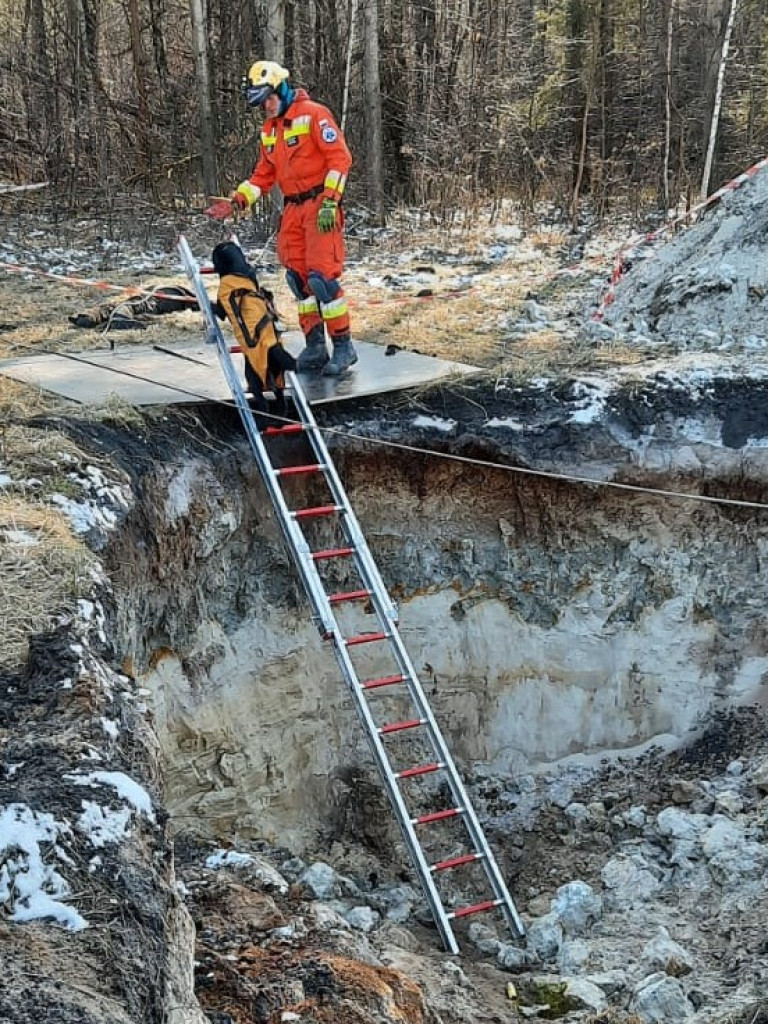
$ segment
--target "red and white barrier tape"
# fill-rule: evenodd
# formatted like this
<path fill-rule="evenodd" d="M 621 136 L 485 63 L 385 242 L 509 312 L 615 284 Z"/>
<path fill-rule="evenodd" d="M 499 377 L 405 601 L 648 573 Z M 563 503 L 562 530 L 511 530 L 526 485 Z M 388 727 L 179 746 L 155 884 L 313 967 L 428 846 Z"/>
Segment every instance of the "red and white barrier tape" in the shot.
<path fill-rule="evenodd" d="M 0 260 L 0 270 L 18 274 L 39 276 L 60 282 L 67 285 L 88 287 L 120 294 L 127 299 L 141 297 L 167 298 L 175 301 L 196 304 L 197 300 L 193 295 L 187 300 L 183 296 L 164 294 L 161 290 L 117 285 L 105 280 L 98 280 L 46 271 L 36 268 Z M 431 299 L 450 300 L 469 295 L 477 290 L 474 285 L 439 292 L 359 301 L 351 300 L 348 304 L 352 307 L 399 304 L 423 301 Z M 201 267 L 201 273 L 208 275 L 216 274 L 213 267 Z"/>
<path fill-rule="evenodd" d="M 768 166 L 768 155 L 726 183 L 716 191 L 690 209 L 667 222 L 659 228 L 639 238 L 633 238 L 624 243 L 615 255 L 609 286 L 598 308 L 592 316 L 593 321 L 602 319 L 608 306 L 614 301 L 618 283 L 624 275 L 626 253 L 642 244 L 651 244 L 681 223 L 697 216 L 699 212 L 719 199 L 728 192 L 735 190 L 755 176 L 759 171 Z"/>
<path fill-rule="evenodd" d="M 156 288 L 131 287 L 116 285 L 104 280 L 97 280 L 45 271 L 38 268 L 21 265 L 0 260 L 0 269 L 12 273 L 37 276 L 55 280 L 68 285 L 90 287 L 104 291 L 116 292 L 128 298 L 143 297 L 166 298 L 181 302 L 197 303 L 197 299 L 193 295 L 187 299 L 183 296 L 165 294 Z"/>

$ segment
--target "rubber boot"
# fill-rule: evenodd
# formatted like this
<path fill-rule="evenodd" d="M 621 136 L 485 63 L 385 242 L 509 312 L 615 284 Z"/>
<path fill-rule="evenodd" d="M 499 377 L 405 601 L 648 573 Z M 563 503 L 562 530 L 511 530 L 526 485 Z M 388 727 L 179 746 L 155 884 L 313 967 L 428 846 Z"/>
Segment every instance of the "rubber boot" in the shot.
<path fill-rule="evenodd" d="M 333 354 L 331 360 L 324 367 L 322 373 L 328 376 L 339 376 L 358 361 L 358 357 L 348 334 L 333 338 Z"/>
<path fill-rule="evenodd" d="M 305 338 L 306 346 L 298 356 L 296 369 L 299 373 L 310 371 L 320 370 L 328 363 L 329 357 L 326 347 L 324 325 L 316 325 Z"/>

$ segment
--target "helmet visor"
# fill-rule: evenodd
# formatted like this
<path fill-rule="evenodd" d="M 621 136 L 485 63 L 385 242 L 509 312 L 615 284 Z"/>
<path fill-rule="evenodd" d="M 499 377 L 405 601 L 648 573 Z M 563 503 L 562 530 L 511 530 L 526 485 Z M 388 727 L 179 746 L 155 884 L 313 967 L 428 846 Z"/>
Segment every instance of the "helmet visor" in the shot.
<path fill-rule="evenodd" d="M 265 84 L 249 85 L 246 89 L 246 100 L 249 106 L 254 107 L 260 107 L 270 95 L 274 94 L 275 90 L 271 85 Z"/>

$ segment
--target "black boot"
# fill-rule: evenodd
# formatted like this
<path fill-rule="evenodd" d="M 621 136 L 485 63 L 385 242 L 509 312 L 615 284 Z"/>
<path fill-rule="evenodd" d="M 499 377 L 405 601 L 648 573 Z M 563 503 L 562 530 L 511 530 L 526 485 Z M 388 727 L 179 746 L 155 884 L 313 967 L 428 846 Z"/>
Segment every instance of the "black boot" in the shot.
<path fill-rule="evenodd" d="M 297 369 L 298 373 L 310 371 L 320 370 L 328 363 L 329 357 L 326 346 L 324 325 L 320 324 L 313 328 L 306 336 L 306 346 L 298 356 Z"/>
<path fill-rule="evenodd" d="M 333 338 L 333 354 L 331 360 L 324 367 L 322 371 L 323 375 L 334 376 L 339 376 L 358 361 L 358 357 L 352 344 L 349 334 L 344 334 Z"/>

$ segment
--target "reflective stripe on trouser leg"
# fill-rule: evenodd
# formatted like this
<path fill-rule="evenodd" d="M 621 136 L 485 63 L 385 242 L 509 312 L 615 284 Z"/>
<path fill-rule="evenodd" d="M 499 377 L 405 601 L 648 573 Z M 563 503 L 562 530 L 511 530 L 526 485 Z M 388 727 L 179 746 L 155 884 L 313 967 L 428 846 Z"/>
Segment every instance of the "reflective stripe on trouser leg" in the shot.
<path fill-rule="evenodd" d="M 343 335 L 349 336 L 350 331 L 350 321 L 347 304 L 342 287 L 340 288 L 332 302 L 321 304 L 322 317 L 331 338 Z"/>
<path fill-rule="evenodd" d="M 312 330 L 323 323 L 316 297 L 313 294 L 307 297 L 297 300 L 297 308 L 299 319 L 301 329 L 305 336 L 310 334 Z"/>

